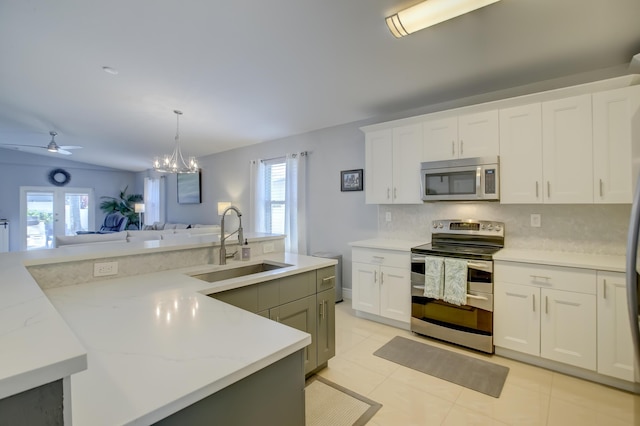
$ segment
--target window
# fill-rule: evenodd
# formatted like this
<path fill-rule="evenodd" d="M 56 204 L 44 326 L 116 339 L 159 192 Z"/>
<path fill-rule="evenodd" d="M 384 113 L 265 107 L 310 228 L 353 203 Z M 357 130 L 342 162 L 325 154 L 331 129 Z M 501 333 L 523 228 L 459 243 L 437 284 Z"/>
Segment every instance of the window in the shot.
<path fill-rule="evenodd" d="M 285 234 L 286 192 L 286 161 L 284 157 L 276 159 L 264 161 L 264 172 L 265 194 L 264 201 L 265 203 L 264 228 L 267 233 L 281 234 Z"/>
<path fill-rule="evenodd" d="M 307 152 L 289 154 L 285 157 L 266 160 L 254 160 L 250 161 L 251 203 L 252 231 L 257 232 L 262 232 L 285 235 L 285 251 L 293 253 L 306 254 L 308 249 L 306 239 L 306 164 Z"/>

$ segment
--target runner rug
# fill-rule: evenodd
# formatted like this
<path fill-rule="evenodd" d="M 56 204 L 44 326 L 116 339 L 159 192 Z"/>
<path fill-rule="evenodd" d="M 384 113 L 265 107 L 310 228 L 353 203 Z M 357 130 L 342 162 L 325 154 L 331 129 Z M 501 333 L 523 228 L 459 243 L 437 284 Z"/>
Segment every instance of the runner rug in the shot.
<path fill-rule="evenodd" d="M 506 367 L 464 355 L 398 336 L 390 341 L 375 352 L 374 355 L 407 367 L 485 394 L 496 398 L 500 395 L 509 371 Z"/>

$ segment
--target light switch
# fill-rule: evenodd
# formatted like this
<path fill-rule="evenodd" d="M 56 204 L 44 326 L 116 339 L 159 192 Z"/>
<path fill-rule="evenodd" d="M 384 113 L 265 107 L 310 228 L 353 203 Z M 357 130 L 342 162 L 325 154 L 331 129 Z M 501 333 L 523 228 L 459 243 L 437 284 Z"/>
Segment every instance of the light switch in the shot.
<path fill-rule="evenodd" d="M 386 222 L 391 222 L 392 220 L 391 212 L 386 212 L 385 216 Z"/>

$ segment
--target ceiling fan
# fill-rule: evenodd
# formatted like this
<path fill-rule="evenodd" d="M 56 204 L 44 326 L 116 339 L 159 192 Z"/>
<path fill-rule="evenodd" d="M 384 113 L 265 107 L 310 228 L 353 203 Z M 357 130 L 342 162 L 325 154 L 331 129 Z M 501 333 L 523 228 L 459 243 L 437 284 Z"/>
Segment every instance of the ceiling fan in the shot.
<path fill-rule="evenodd" d="M 0 144 L 0 146 L 6 146 L 13 147 L 18 150 L 23 147 L 34 148 L 40 148 L 45 149 L 50 152 L 65 155 L 70 155 L 73 153 L 68 150 L 77 149 L 81 149 L 83 146 L 65 146 L 67 145 L 59 146 L 55 141 L 55 137 L 58 133 L 54 131 L 50 131 L 49 133 L 51 136 L 51 141 L 46 146 L 34 145 L 5 144 Z"/>

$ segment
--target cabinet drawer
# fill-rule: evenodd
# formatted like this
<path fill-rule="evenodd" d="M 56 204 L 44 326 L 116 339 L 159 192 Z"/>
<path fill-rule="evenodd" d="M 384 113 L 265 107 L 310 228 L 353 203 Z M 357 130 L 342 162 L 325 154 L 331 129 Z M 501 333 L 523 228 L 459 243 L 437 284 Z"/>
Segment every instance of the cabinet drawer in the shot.
<path fill-rule="evenodd" d="M 403 268 L 410 268 L 410 258 L 411 256 L 409 252 L 405 252 L 385 250 L 372 249 L 352 248 L 352 261 L 362 263 L 373 264 Z"/>
<path fill-rule="evenodd" d="M 332 266 L 316 270 L 317 275 L 316 280 L 316 291 L 319 292 L 330 289 L 335 287 L 336 279 L 336 266 Z"/>
<path fill-rule="evenodd" d="M 590 294 L 596 294 L 596 270 L 552 266 L 512 262 L 507 262 L 495 261 L 495 282 L 507 283 L 523 285 L 527 285 L 545 288 Z"/>

